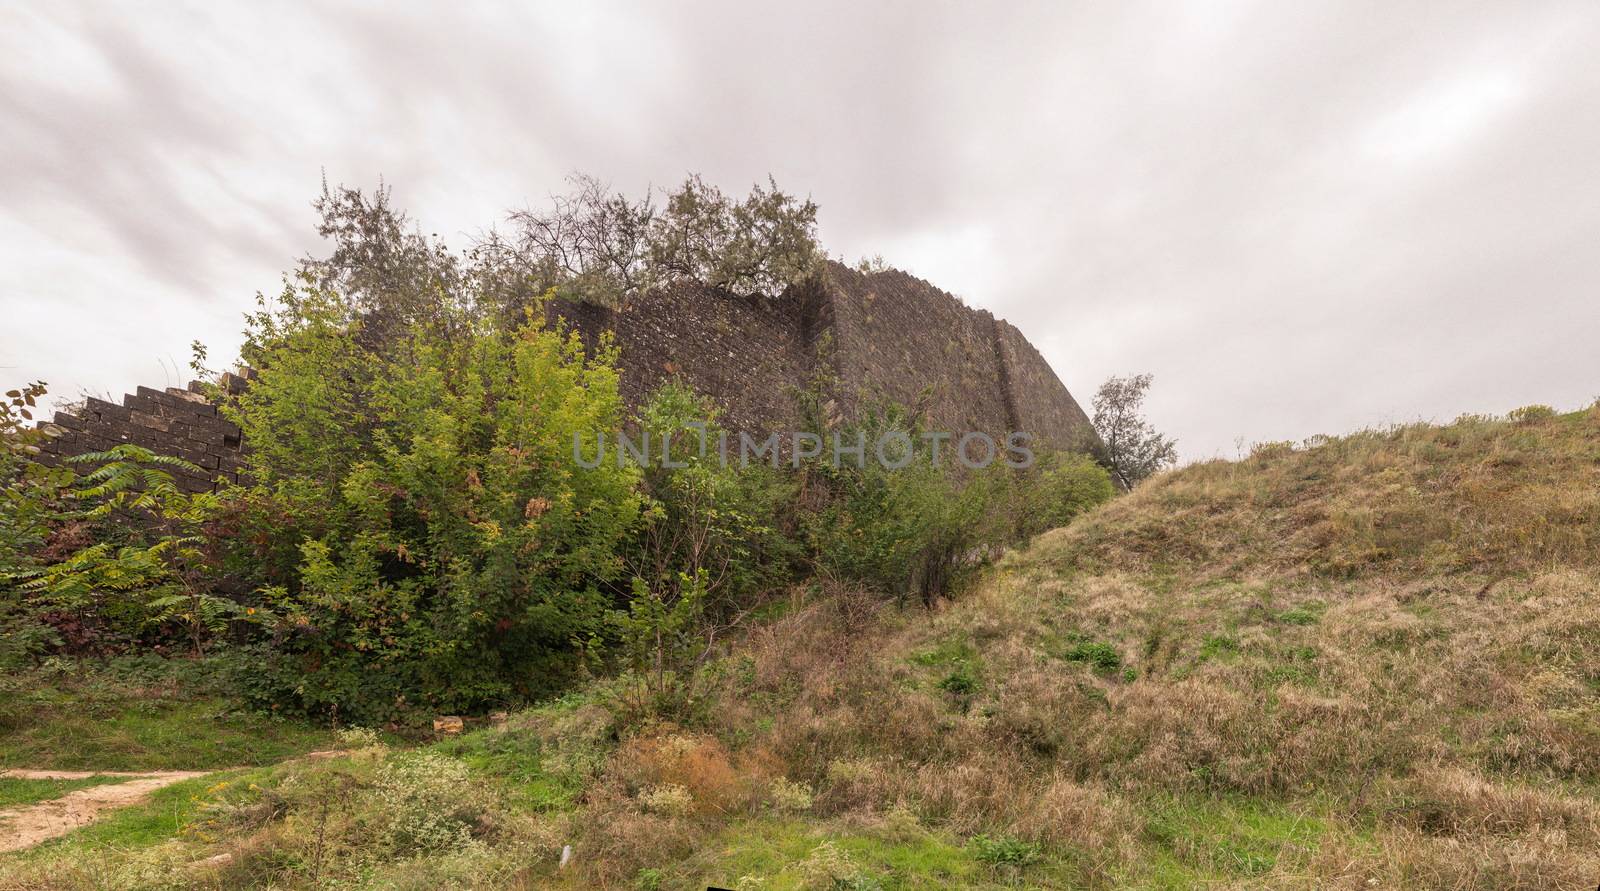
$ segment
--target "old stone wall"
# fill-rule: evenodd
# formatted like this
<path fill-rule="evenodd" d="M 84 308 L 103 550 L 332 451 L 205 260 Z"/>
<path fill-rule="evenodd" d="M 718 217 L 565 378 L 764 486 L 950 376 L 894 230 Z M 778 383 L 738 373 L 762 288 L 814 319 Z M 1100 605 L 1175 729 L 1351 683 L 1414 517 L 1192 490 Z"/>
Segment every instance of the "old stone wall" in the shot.
<path fill-rule="evenodd" d="M 198 473 L 168 468 L 179 488 L 192 493 L 214 491 L 222 484 L 236 483 L 242 465 L 243 447 L 239 428 L 218 415 L 217 408 L 201 393 L 202 387 L 196 382 L 187 389 L 170 388 L 160 391 L 142 386 L 122 398 L 121 405 L 91 397 L 78 409 L 56 412 L 52 422 L 63 430 L 61 435 L 46 442 L 41 460 L 52 464 L 68 456 L 104 451 L 120 444 L 138 445 L 163 455 L 181 458 L 199 467 Z"/>
<path fill-rule="evenodd" d="M 620 351 L 623 396 L 633 406 L 674 374 L 724 405 L 726 427 L 758 434 L 797 423 L 796 392 L 814 380 L 830 379 L 838 413 L 850 416 L 871 402 L 893 402 L 919 411 L 927 429 L 948 431 L 1029 432 L 1045 447 L 1095 452 L 1099 446 L 1086 415 L 1040 354 L 1016 328 L 914 276 L 896 270 L 866 274 L 830 262 L 825 283 L 799 288 L 779 299 L 729 297 L 692 283 L 681 283 L 615 310 L 568 304 L 547 306 L 549 318 L 565 318 L 590 342 L 603 331 L 614 331 Z"/>
<path fill-rule="evenodd" d="M 602 331 L 613 331 L 620 351 L 620 387 L 623 400 L 636 407 L 667 379 L 677 377 L 701 393 L 714 397 L 725 411 L 721 421 L 730 430 L 758 431 L 777 430 L 793 423 L 796 412 L 794 388 L 804 386 L 814 365 L 815 345 L 813 332 L 816 295 L 809 292 L 784 298 L 722 296 L 692 283 L 679 283 L 612 311 L 564 303 L 547 307 L 547 317 L 567 319 L 591 345 Z"/>
<path fill-rule="evenodd" d="M 1008 394 L 994 344 L 994 320 L 988 312 L 970 309 L 953 296 L 904 272 L 892 271 L 866 275 L 836 264 L 830 268 L 838 369 L 847 404 L 858 408 L 862 400 L 881 399 L 920 409 L 927 428 L 956 432 L 973 431 L 1008 432 L 1018 427 L 1008 408 Z"/>
<path fill-rule="evenodd" d="M 1016 328 L 907 273 L 893 271 L 865 274 L 831 262 L 824 282 L 798 288 L 779 298 L 728 296 L 694 283 L 678 283 L 616 309 L 556 301 L 546 306 L 547 322 L 571 325 L 591 348 L 604 332 L 613 332 L 620 354 L 622 397 L 635 408 L 660 384 L 675 376 L 721 404 L 725 428 L 759 434 L 790 429 L 799 423 L 797 393 L 815 380 L 828 380 L 836 413 L 849 416 L 874 399 L 918 409 L 926 429 L 946 431 L 1029 432 L 1040 446 L 1094 452 L 1100 450 L 1087 416 L 1039 353 Z M 119 405 L 91 398 L 80 411 L 57 414 L 55 422 L 67 432 L 51 444 L 51 460 L 130 442 L 199 464 L 202 475 L 180 475 L 180 483 L 193 491 L 209 490 L 218 480 L 237 481 L 243 450 L 239 431 L 191 386 L 191 390 L 139 388 Z M 244 386 L 243 379 L 229 378 L 228 386 Z"/>
<path fill-rule="evenodd" d="M 1057 448 L 1091 453 L 1102 457 L 1103 448 L 1088 417 L 1039 352 L 1016 327 L 1003 320 L 996 319 L 994 341 L 996 352 L 1006 378 L 1006 390 L 1018 428 L 1027 431 Z"/>

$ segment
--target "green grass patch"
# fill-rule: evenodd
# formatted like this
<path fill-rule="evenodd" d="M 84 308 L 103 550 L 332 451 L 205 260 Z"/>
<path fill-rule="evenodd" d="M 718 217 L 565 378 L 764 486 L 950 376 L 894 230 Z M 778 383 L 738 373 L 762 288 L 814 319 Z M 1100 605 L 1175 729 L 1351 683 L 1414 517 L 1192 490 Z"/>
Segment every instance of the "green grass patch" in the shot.
<path fill-rule="evenodd" d="M 1321 817 L 1286 806 L 1246 799 L 1209 798 L 1205 799 L 1173 799 L 1156 802 L 1148 808 L 1144 836 L 1152 850 L 1142 866 L 1147 888 L 1186 888 L 1206 882 L 1259 877 L 1273 871 L 1282 862 L 1297 862 L 1313 851 L 1328 826 Z"/>
<path fill-rule="evenodd" d="M 853 879 L 838 887 L 881 888 L 887 891 L 939 887 L 996 888 L 1004 885 L 989 880 L 990 868 L 976 860 L 971 850 L 940 834 L 917 828 L 901 828 L 881 836 L 857 831 L 833 831 L 833 827 L 796 820 L 767 819 L 734 823 L 703 849 L 711 853 L 709 862 L 689 863 L 683 871 L 660 867 L 670 877 L 662 882 L 661 888 L 733 887 L 743 876 L 762 880 L 763 891 L 798 891 L 806 886 L 805 863 L 821 845 L 829 842 L 845 854 L 856 871 Z"/>
<path fill-rule="evenodd" d="M 223 701 L 129 700 L 115 703 L 59 704 L 33 708 L 27 717 L 0 731 L 0 766 L 13 767 L 127 771 L 173 769 L 206 769 L 266 764 L 334 744 L 330 732 L 245 712 L 231 711 Z"/>
<path fill-rule="evenodd" d="M 21 676 L 0 728 L 0 767 L 121 771 L 214 769 L 265 764 L 336 744 L 330 731 L 241 709 L 227 699 L 214 693 L 215 681 L 206 675 L 206 665 L 185 660 L 144 658 L 101 663 L 88 661 L 53 665 Z"/>
<path fill-rule="evenodd" d="M 915 652 L 908 658 L 914 664 L 926 667 L 972 662 L 977 658 L 977 654 L 970 642 L 958 639 L 947 640 L 932 648 Z"/>
<path fill-rule="evenodd" d="M 979 677 L 971 665 L 966 663 L 960 663 L 937 684 L 938 688 L 959 696 L 969 696 L 979 691 L 982 685 Z"/>
<path fill-rule="evenodd" d="M 1309 626 L 1317 623 L 1320 618 L 1320 611 L 1301 606 L 1289 609 L 1278 613 L 1276 617 L 1277 621 L 1284 624 L 1298 626 Z"/>
<path fill-rule="evenodd" d="M 1203 641 L 1198 654 L 1200 662 L 1230 658 L 1238 654 L 1240 647 L 1238 639 L 1230 635 L 1208 635 Z"/>
<path fill-rule="evenodd" d="M 978 835 L 971 840 L 971 844 L 979 861 L 992 865 L 1019 868 L 1030 866 L 1039 860 L 1041 856 L 1040 845 L 1005 836 L 993 837 L 986 835 Z"/>
<path fill-rule="evenodd" d="M 1122 658 L 1119 651 L 1111 644 L 1095 641 L 1079 641 L 1069 645 L 1060 656 L 1067 661 L 1085 663 L 1098 672 L 1104 674 L 1112 674 L 1122 668 Z"/>
<path fill-rule="evenodd" d="M 564 811 L 574 806 L 583 789 L 581 779 L 570 773 L 549 773 L 544 769 L 542 741 L 531 733 L 492 729 L 468 733 L 461 737 L 436 744 L 434 749 L 462 760 L 476 773 L 491 781 L 497 781 L 503 786 L 516 806 L 539 812 Z"/>

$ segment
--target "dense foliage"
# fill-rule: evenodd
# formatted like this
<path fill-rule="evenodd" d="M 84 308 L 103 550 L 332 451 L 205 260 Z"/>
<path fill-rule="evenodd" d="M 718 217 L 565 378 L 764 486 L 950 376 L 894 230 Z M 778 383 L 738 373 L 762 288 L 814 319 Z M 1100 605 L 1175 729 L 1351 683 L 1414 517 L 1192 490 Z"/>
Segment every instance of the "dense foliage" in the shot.
<path fill-rule="evenodd" d="M 1111 497 L 1109 477 L 1087 459 L 1053 455 L 1028 472 L 998 466 L 979 472 L 928 460 L 916 416 L 888 405 L 844 426 L 820 413 L 823 383 L 798 398 L 814 430 L 846 437 L 899 433 L 916 453 L 903 469 L 807 461 L 782 468 L 720 460 L 716 405 L 672 380 L 629 413 L 620 396 L 615 349 L 546 324 L 541 301 L 564 295 L 588 299 L 683 275 L 738 293 L 784 288 L 812 272 L 815 206 L 763 188 L 736 202 L 694 177 L 659 210 L 607 196 L 591 179 L 546 217 L 519 215 L 522 244 L 487 240 L 460 258 L 420 233 L 379 193 L 326 188 L 318 205 L 330 254 L 304 260 L 279 293 L 250 316 L 241 359 L 256 371 L 243 392 L 213 393 L 248 443 L 245 483 L 194 496 L 179 491 L 161 467 L 170 460 L 130 445 L 82 458 L 86 474 L 34 464 L 23 414 L 39 393 L 18 391 L 5 407 L 4 600 L 5 621 L 41 631 L 17 658 L 84 649 L 85 635 L 56 634 L 65 623 L 93 629 L 98 650 L 161 646 L 237 657 L 237 684 L 252 699 L 275 709 L 366 722 L 489 708 L 548 696 L 594 669 L 614 675 L 617 700 L 628 714 L 685 716 L 696 704 L 710 659 L 744 621 L 808 576 L 883 595 L 932 600 L 1003 548 Z M 651 443 L 645 463 L 578 461 L 574 444 L 587 454 L 623 429 Z"/>
<path fill-rule="evenodd" d="M 277 619 L 268 680 L 305 707 L 402 709 L 409 703 L 454 710 L 549 692 L 580 667 L 588 642 L 601 631 L 608 603 L 600 587 L 622 574 L 621 547 L 640 521 L 637 472 L 611 464 L 585 470 L 569 460 L 572 438 L 616 427 L 622 416 L 611 352 L 587 357 L 578 338 L 531 321 L 512 331 L 498 330 L 462 311 L 388 332 L 383 350 L 366 349 L 350 334 L 357 308 L 334 292 L 303 287 L 286 293 L 279 306 L 256 315 L 245 353 L 259 375 L 249 388 L 225 407 L 251 445 L 251 486 L 230 497 L 230 566 L 258 573 L 266 609 Z"/>

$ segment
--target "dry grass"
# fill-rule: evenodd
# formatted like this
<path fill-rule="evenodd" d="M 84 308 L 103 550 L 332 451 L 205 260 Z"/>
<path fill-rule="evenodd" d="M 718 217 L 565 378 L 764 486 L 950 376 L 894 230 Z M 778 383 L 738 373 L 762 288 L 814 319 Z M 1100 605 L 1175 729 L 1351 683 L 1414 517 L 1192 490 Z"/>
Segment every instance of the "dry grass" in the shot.
<path fill-rule="evenodd" d="M 1600 435 L 1600 410 L 1517 423 L 1482 419 L 1358 434 L 1307 449 L 1265 448 L 1241 463 L 1211 462 L 1168 474 L 1008 558 L 974 589 L 933 614 L 844 595 L 821 597 L 751 631 L 719 666 L 705 719 L 623 731 L 596 705 L 519 716 L 497 733 L 538 739 L 540 768 L 582 780 L 575 809 L 519 822 L 498 806 L 469 845 L 408 878 L 461 874 L 474 856 L 505 885 L 577 887 L 834 887 L 846 867 L 853 887 L 1290 888 L 1584 889 L 1600 880 Z M 237 885 L 270 873 L 285 887 L 301 887 L 308 836 L 304 803 L 238 841 Z M 337 837 L 354 840 L 373 829 L 352 816 Z M 554 854 L 572 843 L 574 864 L 557 872 Z"/>
<path fill-rule="evenodd" d="M 1600 414 L 1588 412 L 1524 424 L 1473 418 L 1442 428 L 1416 426 L 1334 440 L 1312 449 L 1269 448 L 1240 463 L 1207 463 L 1172 473 L 1010 558 L 980 587 L 933 617 L 885 610 L 864 618 L 860 603 L 817 602 L 753 634 L 739 654 L 745 670 L 729 674 L 711 734 L 761 754 L 764 774 L 797 777 L 817 790 L 816 815 L 847 818 L 901 811 L 958 838 L 987 833 L 1035 841 L 1076 865 L 1068 882 L 1089 886 L 1158 881 L 1149 864 L 1168 856 L 1189 873 L 1238 887 L 1589 888 L 1599 873 L 1595 791 L 1600 775 L 1600 501 Z M 1247 801 L 1317 816 L 1320 835 L 1246 856 L 1217 841 L 1168 842 L 1148 828 L 1155 803 L 1177 800 L 1204 813 L 1208 802 Z"/>

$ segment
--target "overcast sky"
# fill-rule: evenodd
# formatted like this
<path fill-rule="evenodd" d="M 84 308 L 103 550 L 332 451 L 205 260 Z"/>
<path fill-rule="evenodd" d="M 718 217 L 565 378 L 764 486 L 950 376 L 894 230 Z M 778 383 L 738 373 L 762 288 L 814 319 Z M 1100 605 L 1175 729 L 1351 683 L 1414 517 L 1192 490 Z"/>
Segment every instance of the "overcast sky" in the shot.
<path fill-rule="evenodd" d="M 510 4 L 73 3 L 52 1 L 0 5 L 0 383 L 44 379 L 63 397 L 182 383 L 191 339 L 209 343 L 214 365 L 236 354 L 243 314 L 298 256 L 317 247 L 310 206 L 324 169 L 333 183 L 393 185 L 395 201 L 455 246 L 584 169 L 631 193 L 696 172 L 737 192 L 766 175 L 820 203 L 820 236 L 833 256 L 878 255 L 1018 324 L 1084 405 L 1108 374 L 1153 371 L 1152 420 L 1178 438 L 1185 459 L 1234 454 L 1236 441 L 1292 439 L 1417 418 L 1440 420 L 1538 402 L 1574 409 L 1600 396 L 1600 3 L 1242 3 L 828 4 Z"/>

